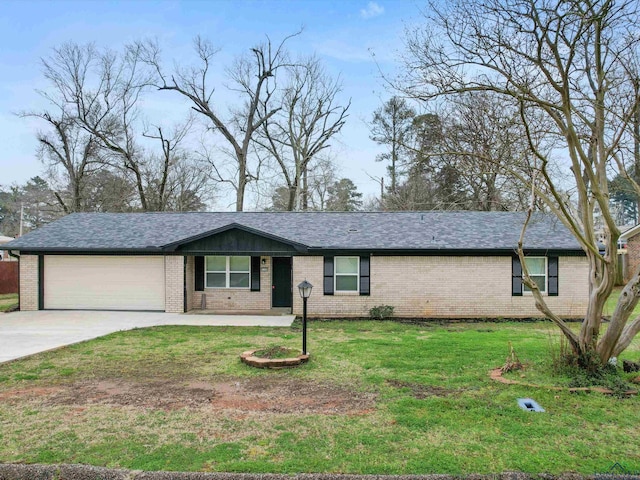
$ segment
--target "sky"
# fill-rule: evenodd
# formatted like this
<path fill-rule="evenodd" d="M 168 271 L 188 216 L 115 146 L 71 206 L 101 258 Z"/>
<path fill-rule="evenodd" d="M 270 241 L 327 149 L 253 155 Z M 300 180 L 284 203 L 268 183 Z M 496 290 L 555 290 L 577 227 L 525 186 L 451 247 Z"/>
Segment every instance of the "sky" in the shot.
<path fill-rule="evenodd" d="M 37 91 L 48 88 L 42 74 L 41 61 L 56 47 L 68 41 L 121 50 L 126 43 L 142 39 L 155 39 L 160 44 L 166 64 L 182 63 L 192 57 L 194 36 L 200 35 L 221 49 L 218 55 L 220 71 L 235 58 L 269 37 L 274 43 L 302 28 L 302 33 L 287 43 L 292 54 L 315 54 L 321 58 L 330 74 L 341 77 L 343 83 L 342 102 L 352 101 L 348 119 L 334 150 L 340 174 L 353 180 L 365 196 L 379 195 L 380 185 L 369 177 L 385 176 L 385 166 L 373 160 L 382 149 L 369 139 L 369 122 L 375 109 L 392 95 L 380 74 L 392 75 L 403 47 L 403 32 L 419 18 L 420 4 L 412 0 L 255 0 L 161 1 L 139 0 L 117 1 L 85 0 L 81 1 L 61 0 L 52 1 L 0 0 L 0 148 L 0 185 L 23 183 L 31 177 L 44 174 L 44 167 L 37 157 L 36 132 L 44 126 L 36 120 L 19 118 L 15 113 L 40 110 L 47 105 Z M 178 121 L 188 114 L 188 104 L 176 97 L 152 103 L 148 114 Z M 224 208 L 228 203 L 223 200 L 215 206 Z"/>

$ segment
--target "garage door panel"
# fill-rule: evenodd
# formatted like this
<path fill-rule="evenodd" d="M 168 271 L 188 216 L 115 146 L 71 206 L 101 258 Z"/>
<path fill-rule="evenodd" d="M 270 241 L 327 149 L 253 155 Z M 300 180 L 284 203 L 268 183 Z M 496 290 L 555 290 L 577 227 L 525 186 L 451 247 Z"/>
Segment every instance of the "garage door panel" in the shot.
<path fill-rule="evenodd" d="M 44 265 L 44 308 L 49 309 L 93 309 L 116 310 L 164 310 L 164 257 L 124 256 L 119 257 L 107 256 L 45 256 Z"/>

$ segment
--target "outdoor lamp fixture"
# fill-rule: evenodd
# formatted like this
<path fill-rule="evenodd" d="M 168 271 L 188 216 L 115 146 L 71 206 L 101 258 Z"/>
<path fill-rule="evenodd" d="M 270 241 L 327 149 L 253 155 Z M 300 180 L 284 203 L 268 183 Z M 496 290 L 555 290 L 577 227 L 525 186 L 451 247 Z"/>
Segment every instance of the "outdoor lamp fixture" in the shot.
<path fill-rule="evenodd" d="M 307 353 L 306 336 L 307 314 L 307 301 L 311 294 L 312 289 L 313 285 L 306 280 L 305 280 L 299 284 L 298 287 L 300 295 L 303 300 L 303 341 L 302 352 L 305 356 Z"/>

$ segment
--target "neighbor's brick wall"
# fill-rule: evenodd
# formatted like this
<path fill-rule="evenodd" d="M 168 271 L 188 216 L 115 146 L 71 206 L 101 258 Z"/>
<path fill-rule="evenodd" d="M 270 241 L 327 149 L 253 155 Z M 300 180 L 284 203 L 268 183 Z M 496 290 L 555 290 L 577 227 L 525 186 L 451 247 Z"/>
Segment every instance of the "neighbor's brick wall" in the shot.
<path fill-rule="evenodd" d="M 165 311 L 169 313 L 183 313 L 184 309 L 184 275 L 183 256 L 165 256 Z"/>
<path fill-rule="evenodd" d="M 271 257 L 261 257 L 260 292 L 253 292 L 248 289 L 212 289 L 206 288 L 204 292 L 194 292 L 193 299 L 191 305 L 193 309 L 201 309 L 202 293 L 206 294 L 206 309 L 218 311 L 222 312 L 227 311 L 238 311 L 267 310 L 271 308 Z M 262 259 L 266 260 L 266 264 L 262 265 Z M 266 271 L 263 271 L 263 267 L 266 267 Z"/>
<path fill-rule="evenodd" d="M 38 264 L 38 255 L 20 255 L 19 266 L 20 304 L 20 309 L 24 311 L 31 311 L 38 310 L 39 273 Z"/>
<path fill-rule="evenodd" d="M 624 282 L 628 282 L 633 276 L 640 268 L 640 234 L 639 234 L 627 239 L 627 247 L 626 270 L 624 278 Z"/>
<path fill-rule="evenodd" d="M 371 256 L 371 296 L 338 295 L 323 296 L 323 256 L 298 256 L 293 259 L 293 286 L 306 279 L 315 286 L 308 302 L 308 312 L 310 316 L 353 316 L 366 317 L 371 307 L 384 304 L 395 306 L 395 316 L 424 318 L 443 317 L 504 317 L 521 318 L 541 316 L 531 296 L 511 297 L 511 257 L 456 257 L 452 256 L 428 257 L 395 257 Z M 585 314 L 588 295 L 588 264 L 585 257 L 559 257 L 559 297 L 545 297 L 549 305 L 557 314 L 564 316 L 579 317 Z M 302 301 L 299 295 L 294 295 L 293 313 L 302 314 Z"/>

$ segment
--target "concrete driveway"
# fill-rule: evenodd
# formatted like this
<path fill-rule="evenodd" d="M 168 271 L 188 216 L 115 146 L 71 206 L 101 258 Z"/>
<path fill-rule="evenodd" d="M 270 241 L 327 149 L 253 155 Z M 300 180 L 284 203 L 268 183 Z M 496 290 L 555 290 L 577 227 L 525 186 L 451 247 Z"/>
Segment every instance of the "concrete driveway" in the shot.
<path fill-rule="evenodd" d="M 115 332 L 137 328 L 165 325 L 223 326 L 249 326 L 282 327 L 290 326 L 295 318 L 295 315 L 267 316 L 237 315 L 191 315 L 154 312 L 68 311 L 35 311 L 31 312 L 16 312 L 0 314 L 0 363 L 56 348 L 95 338 Z"/>

